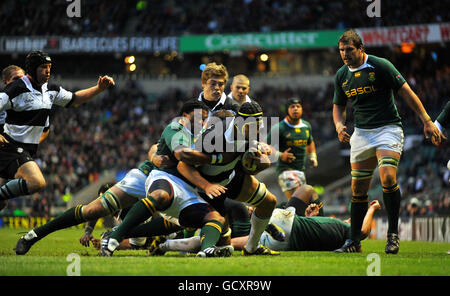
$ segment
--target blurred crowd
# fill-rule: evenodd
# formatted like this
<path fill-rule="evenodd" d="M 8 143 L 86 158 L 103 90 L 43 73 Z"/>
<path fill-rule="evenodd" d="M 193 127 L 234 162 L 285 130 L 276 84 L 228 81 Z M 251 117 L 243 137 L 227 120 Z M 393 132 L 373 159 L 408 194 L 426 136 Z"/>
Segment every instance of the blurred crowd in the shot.
<path fill-rule="evenodd" d="M 103 0 L 80 0 L 80 18 L 66 17 L 66 11 L 71 2 L 66 1 L 36 0 L 9 0 L 1 2 L 0 35 L 71 35 L 75 36 L 86 35 L 114 36 L 121 35 L 142 35 L 163 36 L 191 34 L 254 32 L 337 29 L 353 27 L 366 27 L 445 22 L 450 20 L 450 13 L 444 1 L 428 1 L 425 6 L 421 0 L 380 1 L 381 18 L 370 18 L 367 14 L 367 8 L 372 2 L 357 0 L 340 1 L 318 0 L 231 0 L 214 2 L 205 0 L 168 0 L 164 1 L 152 0 L 119 1 Z"/>

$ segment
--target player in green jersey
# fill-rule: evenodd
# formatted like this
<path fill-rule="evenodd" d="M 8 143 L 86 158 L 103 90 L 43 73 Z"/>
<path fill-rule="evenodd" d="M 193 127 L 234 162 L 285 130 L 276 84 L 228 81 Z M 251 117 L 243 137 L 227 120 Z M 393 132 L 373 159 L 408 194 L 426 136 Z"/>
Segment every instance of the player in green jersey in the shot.
<path fill-rule="evenodd" d="M 388 216 L 388 228 L 387 241 L 385 253 L 396 254 L 399 249 L 398 223 L 401 195 L 397 182 L 397 168 L 403 148 L 403 132 L 401 120 L 394 102 L 394 95 L 399 95 L 418 116 L 424 125 L 424 134 L 427 139 L 431 137 L 433 144 L 438 145 L 441 141 L 441 134 L 430 118 L 420 100 L 396 68 L 386 59 L 366 54 L 360 37 L 354 30 L 348 30 L 338 40 L 339 51 L 344 64 L 336 73 L 334 82 L 333 119 L 338 137 L 340 142 L 349 142 L 351 147 L 350 159 L 352 180 L 351 224 L 351 238 L 340 248 L 335 252 L 361 252 L 360 237 L 361 227 L 368 205 L 368 191 L 374 170 L 378 164 L 383 193 L 383 198 Z M 347 132 L 346 119 L 346 106 L 349 100 L 352 104 L 354 115 L 354 131 L 351 137 Z"/>
<path fill-rule="evenodd" d="M 448 129 L 450 125 L 450 101 L 447 101 L 447 102 L 443 109 L 438 116 L 434 123 L 435 123 L 438 128 L 441 132 L 442 133 L 444 133 L 444 130 Z M 447 164 L 447 167 L 450 171 L 450 159 Z M 448 139 L 445 137 L 444 135 L 444 139 Z"/>
<path fill-rule="evenodd" d="M 440 113 L 436 119 L 434 123 L 438 127 L 441 132 L 450 126 L 450 101 L 447 101 L 447 102 L 443 109 Z"/>
<path fill-rule="evenodd" d="M 315 143 L 312 134 L 311 124 L 302 118 L 303 112 L 301 99 L 297 98 L 292 98 L 287 101 L 286 107 L 287 111 L 287 116 L 280 122 L 272 127 L 267 138 L 267 142 L 271 144 L 274 139 L 275 135 L 278 135 L 279 142 L 277 147 L 274 145 L 280 151 L 284 151 L 280 156 L 276 165 L 276 172 L 279 185 L 289 201 L 296 189 L 306 182 L 305 172 L 307 161 L 311 163 L 313 167 L 317 167 L 318 165 Z"/>
<path fill-rule="evenodd" d="M 101 241 L 101 256 L 111 256 L 122 240 L 126 238 L 133 229 L 155 214 L 160 213 L 178 219 L 179 226 L 194 228 L 201 228 L 201 234 L 202 240 L 201 249 L 196 256 L 203 257 L 230 256 L 232 252 L 232 246 L 220 248 L 215 246 L 221 235 L 226 232 L 225 219 L 203 199 L 199 195 L 195 187 L 174 168 L 166 169 L 154 168 L 149 175 L 145 184 L 146 197 L 133 205 L 119 226 L 106 238 Z M 201 101 L 195 99 L 184 103 L 181 112 L 181 116 L 172 121 L 164 130 L 159 141 L 157 154 L 168 155 L 170 159 L 191 164 L 198 164 L 211 163 L 213 156 L 194 150 L 196 124 L 200 130 L 208 116 L 209 107 Z"/>
<path fill-rule="evenodd" d="M 52 233 L 59 230 L 104 217 L 115 214 L 122 209 L 128 208 L 141 199 L 146 198 L 145 189 L 145 181 L 150 172 L 154 168 L 154 164 L 164 167 L 172 165 L 171 160 L 162 155 L 154 155 L 157 147 L 155 143 L 148 152 L 149 156 L 153 161 L 153 163 L 147 160 L 140 164 L 138 168 L 131 169 L 124 178 L 113 186 L 104 192 L 100 191 L 98 197 L 88 204 L 84 205 L 80 204 L 67 210 L 56 218 L 39 227 L 33 229 L 19 239 L 15 250 L 17 255 L 23 255 L 27 253 L 34 243 Z M 87 238 L 80 241 L 84 245 L 89 243 L 85 240 L 91 238 L 87 234 Z"/>
<path fill-rule="evenodd" d="M 311 213 L 303 215 L 297 215 L 295 207 L 290 207 L 286 209 L 275 209 L 271 216 L 269 225 L 275 225 L 285 233 L 285 240 L 275 239 L 266 229 L 261 236 L 260 244 L 275 251 L 331 251 L 342 245 L 346 240 L 350 238 L 350 226 L 347 220 L 343 221 L 335 218 L 327 217 L 318 217 L 318 207 Z M 197 236 L 187 239 L 183 239 L 167 240 L 153 247 L 152 253 L 161 253 L 167 251 L 178 251 L 195 252 L 200 246 L 200 241 Z M 239 234 L 242 236 L 234 236 L 231 241 L 235 250 L 243 249 L 247 241 L 249 230 L 244 228 L 242 225 L 249 224 L 248 219 L 245 215 L 241 214 L 239 218 L 234 220 L 233 223 L 239 222 L 240 229 L 245 230 Z M 380 209 L 380 203 L 375 200 L 370 203 L 370 206 L 365 216 L 361 229 L 361 239 L 367 238 L 370 234 L 373 218 L 376 211 Z M 298 195 L 307 200 L 314 192 L 314 188 L 306 184 L 298 189 Z M 249 211 L 241 203 L 242 212 Z"/>

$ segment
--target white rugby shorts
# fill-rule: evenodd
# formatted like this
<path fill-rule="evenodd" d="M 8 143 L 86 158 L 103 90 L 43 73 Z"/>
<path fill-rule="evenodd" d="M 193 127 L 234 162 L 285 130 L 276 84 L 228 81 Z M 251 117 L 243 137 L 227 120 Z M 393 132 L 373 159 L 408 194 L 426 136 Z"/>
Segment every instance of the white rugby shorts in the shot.
<path fill-rule="evenodd" d="M 121 190 L 130 195 L 139 199 L 139 200 L 146 197 L 145 184 L 147 177 L 143 172 L 136 168 L 134 168 L 128 172 L 124 178 L 115 185 Z"/>
<path fill-rule="evenodd" d="M 281 173 L 278 177 L 278 183 L 282 191 L 285 192 L 289 190 L 291 190 L 301 185 L 302 185 L 306 184 L 306 180 L 305 173 L 301 171 L 297 170 L 286 170 Z"/>
<path fill-rule="evenodd" d="M 276 240 L 267 233 L 269 232 L 264 231 L 260 239 L 260 244 L 267 247 L 272 250 L 279 251 L 288 250 L 289 240 L 291 233 L 295 215 L 295 207 L 289 207 L 286 209 L 275 209 L 273 212 L 269 222 L 278 226 L 284 231 L 286 236 L 284 241 L 282 242 Z"/>
<path fill-rule="evenodd" d="M 159 170 L 155 169 L 151 171 L 151 172 L 146 181 L 145 187 L 147 194 L 153 182 L 157 180 L 162 179 L 166 180 L 172 185 L 173 191 L 173 200 L 169 208 L 161 212 L 166 215 L 176 218 L 179 218 L 179 213 L 185 208 L 191 205 L 199 203 L 208 203 L 199 196 L 197 189 L 191 186 L 179 178 L 166 172 Z"/>
<path fill-rule="evenodd" d="M 400 126 L 394 125 L 388 125 L 382 127 L 371 129 L 363 129 L 355 127 L 354 131 L 350 139 L 350 162 L 353 163 L 362 161 L 376 156 L 376 150 L 389 150 L 402 154 L 404 143 L 404 135 L 403 130 Z"/>

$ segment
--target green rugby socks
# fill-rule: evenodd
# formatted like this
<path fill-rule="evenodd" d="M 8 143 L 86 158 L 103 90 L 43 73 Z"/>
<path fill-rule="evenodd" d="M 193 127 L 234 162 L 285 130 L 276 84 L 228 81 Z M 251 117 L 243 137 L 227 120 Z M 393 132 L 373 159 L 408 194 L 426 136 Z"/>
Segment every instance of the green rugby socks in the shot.
<path fill-rule="evenodd" d="M 201 246 L 201 250 L 214 246 L 216 244 L 220 237 L 221 231 L 222 233 L 223 224 L 216 220 L 211 220 L 204 224 L 200 232 Z"/>
<path fill-rule="evenodd" d="M 361 230 L 364 219 L 368 209 L 368 196 L 367 195 L 363 196 L 352 196 L 351 207 L 350 211 L 351 213 L 351 239 L 355 242 L 360 242 L 361 236 Z"/>
<path fill-rule="evenodd" d="M 82 209 L 83 205 L 79 205 L 69 209 L 54 219 L 43 225 L 34 229 L 34 231 L 39 239 L 40 239 L 53 232 L 58 230 L 77 225 L 87 221 L 83 217 L 82 213 Z"/>
<path fill-rule="evenodd" d="M 387 213 L 388 217 L 388 233 L 393 233 L 398 234 L 398 223 L 400 207 L 401 198 L 401 194 L 398 185 L 394 184 L 393 186 L 387 187 L 383 187 L 383 199 Z"/>

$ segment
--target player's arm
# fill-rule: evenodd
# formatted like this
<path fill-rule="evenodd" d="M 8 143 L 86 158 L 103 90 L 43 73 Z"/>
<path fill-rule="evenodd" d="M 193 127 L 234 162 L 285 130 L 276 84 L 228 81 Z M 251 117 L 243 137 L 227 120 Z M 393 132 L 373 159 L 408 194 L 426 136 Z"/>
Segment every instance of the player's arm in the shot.
<path fill-rule="evenodd" d="M 158 144 L 153 144 L 155 145 L 152 145 L 148 152 L 148 158 L 156 167 L 161 168 L 172 168 L 176 166 L 177 164 L 175 161 L 171 160 L 169 156 L 167 155 L 159 155 L 157 154 L 157 150 Z"/>
<path fill-rule="evenodd" d="M 227 190 L 227 188 L 219 184 L 213 184 L 209 182 L 204 178 L 201 175 L 198 170 L 183 161 L 179 161 L 177 168 L 178 172 L 182 175 L 193 184 L 197 187 L 203 190 L 211 198 L 219 196 Z"/>
<path fill-rule="evenodd" d="M 347 128 L 345 124 L 346 116 L 346 107 L 347 106 L 334 104 L 333 107 L 333 119 L 336 131 L 340 142 L 349 142 L 350 138 L 350 135 L 346 132 Z"/>
<path fill-rule="evenodd" d="M 85 89 L 76 91 L 74 94 L 74 100 L 71 105 L 76 107 L 84 103 L 89 101 L 99 94 L 101 93 L 109 87 L 115 85 L 114 79 L 108 76 L 100 76 L 95 86 Z"/>
<path fill-rule="evenodd" d="M 419 98 L 405 81 L 398 91 L 398 95 L 404 99 L 407 103 L 410 108 L 417 114 L 424 125 L 424 132 L 426 139 L 429 139 L 431 135 L 431 140 L 434 145 L 439 145 L 444 137 L 442 134 L 433 122 L 431 118 L 427 113 L 422 103 Z"/>
<path fill-rule="evenodd" d="M 89 244 L 92 239 L 93 239 L 93 235 L 92 234 L 98 219 L 97 219 L 86 222 L 85 231 L 83 235 L 79 240 L 82 245 L 86 247 L 89 247 Z"/>
<path fill-rule="evenodd" d="M 206 154 L 204 153 L 188 147 L 178 147 L 174 152 L 174 156 L 179 160 L 191 165 L 197 165 L 208 164 L 212 162 L 213 155 L 211 154 Z M 215 155 L 217 162 L 217 155 Z M 222 155 L 219 157 L 223 157 Z"/>
<path fill-rule="evenodd" d="M 274 163 L 278 161 L 278 160 L 289 163 L 293 162 L 296 158 L 294 154 L 290 152 L 291 148 L 288 148 L 284 151 L 279 151 L 278 149 L 271 145 L 267 143 L 261 142 L 259 142 L 258 149 L 262 154 L 266 155 L 270 163 Z M 270 139 L 271 138 L 268 138 L 268 143 Z"/>
<path fill-rule="evenodd" d="M 369 235 L 371 230 L 374 213 L 381 208 L 380 204 L 377 200 L 373 200 L 370 204 L 366 214 L 364 218 L 363 223 L 361 230 L 361 239 L 366 239 Z"/>
<path fill-rule="evenodd" d="M 181 147 L 181 146 L 174 150 L 174 154 L 177 159 L 186 163 L 193 166 L 205 164 L 227 164 L 235 159 L 235 153 L 232 152 L 228 153 L 214 153 L 210 154 L 201 152 L 195 149 L 187 147 Z"/>

